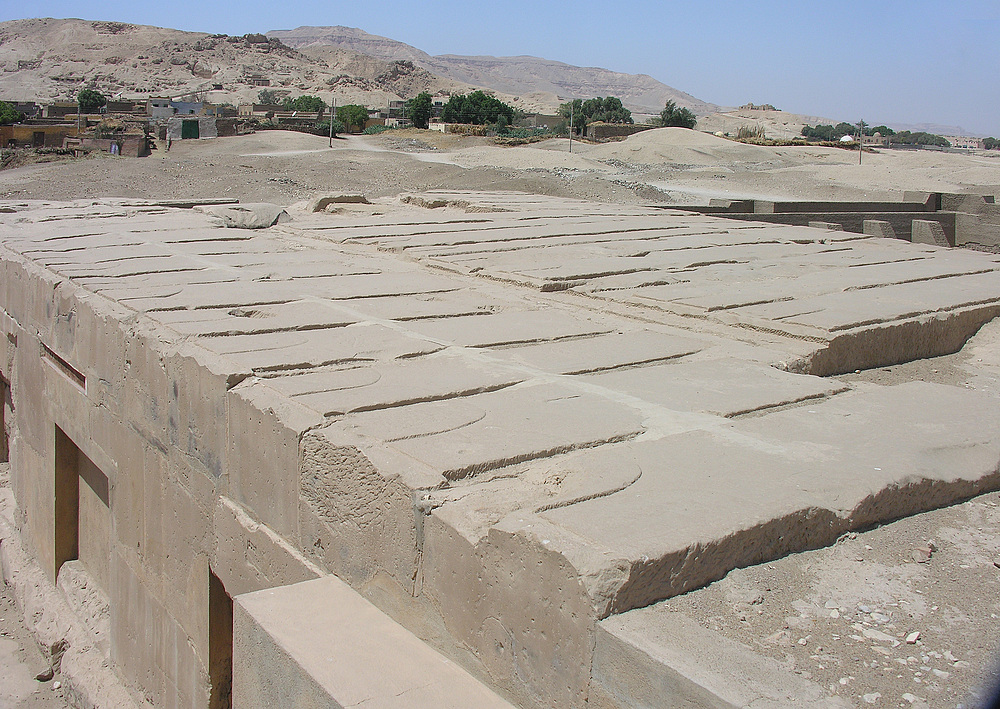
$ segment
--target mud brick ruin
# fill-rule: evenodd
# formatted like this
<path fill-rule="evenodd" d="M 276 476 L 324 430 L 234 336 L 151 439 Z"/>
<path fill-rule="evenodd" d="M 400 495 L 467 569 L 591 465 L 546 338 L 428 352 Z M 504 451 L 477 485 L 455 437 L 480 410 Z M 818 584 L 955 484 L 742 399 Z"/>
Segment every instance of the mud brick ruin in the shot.
<path fill-rule="evenodd" d="M 827 544 L 849 530 L 939 507 L 1000 487 L 1000 405 L 990 394 L 917 380 L 893 386 L 845 383 L 832 375 L 954 352 L 1000 311 L 1000 256 L 834 230 L 513 194 L 434 193 L 316 212 L 291 210 L 292 219 L 261 230 L 227 229 L 203 210 L 145 202 L 8 203 L 0 212 L 0 365 L 15 514 L 22 552 L 5 532 L 2 554 L 8 573 L 18 553 L 39 567 L 42 582 L 57 586 L 73 618 L 53 630 L 64 676 L 82 701 L 174 707 L 351 706 L 465 707 L 779 706 L 840 706 L 819 687 L 657 605 L 741 567 Z"/>

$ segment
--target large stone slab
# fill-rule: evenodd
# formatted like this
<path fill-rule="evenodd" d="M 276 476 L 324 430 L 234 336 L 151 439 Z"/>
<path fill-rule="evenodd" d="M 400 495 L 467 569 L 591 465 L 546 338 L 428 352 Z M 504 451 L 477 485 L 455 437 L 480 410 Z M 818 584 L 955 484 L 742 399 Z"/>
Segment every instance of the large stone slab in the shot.
<path fill-rule="evenodd" d="M 447 658 L 441 656 L 334 576 L 239 596 L 235 601 L 234 636 L 234 708 L 246 708 L 267 706 L 348 708 L 361 706 L 383 709 L 426 707 L 430 709 L 481 707 L 485 709 L 508 709 L 512 706 Z"/>

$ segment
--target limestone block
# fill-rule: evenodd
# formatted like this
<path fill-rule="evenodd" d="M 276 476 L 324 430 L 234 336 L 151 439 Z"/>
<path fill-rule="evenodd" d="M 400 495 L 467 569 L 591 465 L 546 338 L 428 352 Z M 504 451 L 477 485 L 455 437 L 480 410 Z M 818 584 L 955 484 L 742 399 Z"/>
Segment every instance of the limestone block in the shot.
<path fill-rule="evenodd" d="M 416 336 L 411 336 L 379 324 L 360 323 L 356 325 L 301 331 L 278 332 L 205 339 L 200 341 L 204 347 L 226 358 L 245 371 L 266 372 L 326 366 L 336 364 L 359 363 L 371 360 L 385 360 L 431 353 L 442 349 L 442 345 Z"/>
<path fill-rule="evenodd" d="M 210 567 L 223 583 L 228 593 L 234 596 L 277 586 L 283 586 L 323 576 L 323 572 L 286 541 L 267 526 L 256 521 L 239 505 L 225 497 L 220 497 L 215 507 L 214 524 L 215 543 Z"/>
<path fill-rule="evenodd" d="M 55 534 L 53 514 L 54 482 L 52 472 L 53 437 L 51 433 L 42 441 L 34 440 L 30 441 L 20 436 L 16 437 L 11 448 L 11 477 L 12 487 L 17 503 L 18 524 L 22 531 L 22 541 L 35 557 L 50 582 L 54 583 L 56 577 L 54 543 Z M 45 454 L 41 453 L 38 448 L 45 450 Z"/>
<path fill-rule="evenodd" d="M 336 195 L 325 195 L 314 198 L 308 202 L 307 211 L 312 212 L 318 212 L 325 211 L 327 207 L 333 204 L 371 204 L 363 194 L 338 194 Z"/>
<path fill-rule="evenodd" d="M 890 223 L 886 221 L 874 220 L 863 220 L 863 233 L 866 235 L 887 238 L 896 238 L 896 234 Z"/>
<path fill-rule="evenodd" d="M 547 310 L 521 311 L 510 309 L 497 314 L 455 317 L 424 322 L 418 321 L 411 325 L 413 330 L 434 340 L 472 347 L 485 347 L 537 342 L 608 333 L 609 327 L 557 311 Z"/>
<path fill-rule="evenodd" d="M 709 631 L 682 614 L 665 612 L 654 606 L 605 619 L 597 627 L 591 693 L 599 698 L 596 705 L 605 709 L 622 709 L 639 706 L 651 709 L 679 709 L 693 706 L 726 709 L 751 706 L 766 709 L 795 706 L 829 709 L 847 709 L 853 705 L 841 698 L 828 695 L 820 686 L 787 671 L 777 661 L 754 653 L 750 648 Z"/>
<path fill-rule="evenodd" d="M 251 229 L 258 229 L 267 228 L 283 221 L 289 221 L 290 218 L 283 208 L 277 205 L 265 203 L 246 203 L 235 205 L 203 206 L 194 207 L 197 210 L 206 213 L 219 225 L 230 228 Z"/>
<path fill-rule="evenodd" d="M 584 344 L 578 341 L 547 342 L 506 349 L 491 354 L 496 357 L 504 359 L 539 370 L 555 374 L 578 374 L 603 371 L 634 365 L 670 360 L 694 354 L 709 344 L 710 340 L 702 340 L 677 331 L 664 333 L 648 330 L 609 333 L 588 338 Z"/>
<path fill-rule="evenodd" d="M 472 477 L 509 464 L 632 437 L 642 430 L 641 418 L 637 412 L 622 404 L 558 384 L 528 384 L 451 401 L 419 403 L 404 407 L 352 414 L 336 424 L 338 428 L 353 431 L 376 441 L 382 440 L 387 448 L 448 479 L 455 480 Z"/>
<path fill-rule="evenodd" d="M 911 241 L 914 243 L 920 243 L 946 247 L 950 246 L 942 226 L 939 221 L 919 220 L 913 220 L 912 224 Z"/>
<path fill-rule="evenodd" d="M 403 587 L 412 590 L 417 573 L 418 553 L 414 490 L 442 484 L 441 475 L 408 470 L 404 460 L 386 464 L 371 452 L 362 452 L 357 439 L 329 426 L 308 432 L 302 439 L 302 461 L 300 485 L 299 523 L 301 538 L 300 546 L 317 565 L 330 570 L 356 586 L 371 580 L 381 570 Z"/>
<path fill-rule="evenodd" d="M 166 356 L 164 362 L 169 387 L 165 404 L 168 412 L 167 441 L 188 465 L 200 470 L 211 479 L 217 479 L 225 471 L 225 457 L 227 449 L 227 427 L 226 392 L 247 375 L 231 362 L 217 357 L 194 344 L 183 344 Z"/>
<path fill-rule="evenodd" d="M 159 312 L 149 314 L 152 319 L 183 335 L 191 335 L 220 337 L 237 335 L 264 334 L 269 332 L 341 327 L 353 323 L 356 319 L 326 304 L 309 301 L 294 301 L 287 303 L 231 308 L 200 308 L 196 310 L 175 310 Z"/>
<path fill-rule="evenodd" d="M 441 656 L 362 598 L 336 577 L 325 578 L 239 596 L 234 603 L 234 709 L 268 706 L 327 707 L 348 707 L 362 705 L 390 708 L 432 707 L 436 709 L 476 707 L 502 709 L 511 706 L 459 667 Z"/>
<path fill-rule="evenodd" d="M 227 466 L 229 495 L 236 501 L 252 511 L 253 516 L 296 545 L 299 539 L 298 520 L 300 456 L 300 441 L 305 432 L 323 423 L 323 417 L 298 404 L 283 399 L 263 381 L 250 379 L 228 391 L 229 429 L 227 439 Z"/>
<path fill-rule="evenodd" d="M 832 231 L 843 231 L 844 229 L 842 224 L 824 221 L 810 221 L 807 225 L 811 228 L 815 228 Z"/>
<path fill-rule="evenodd" d="M 147 445 L 141 438 L 122 426 L 108 427 L 114 435 L 109 450 L 117 464 L 115 473 L 111 511 L 114 523 L 113 539 L 120 553 L 135 567 L 140 567 L 147 552 L 145 535 L 146 523 L 146 507 L 144 470 L 146 465 Z"/>
<path fill-rule="evenodd" d="M 173 385 L 167 370 L 167 346 L 141 324 L 128 334 L 124 344 L 125 367 L 128 375 L 125 379 L 121 416 L 136 433 L 162 452 L 166 451 L 170 443 L 172 389 Z"/>
<path fill-rule="evenodd" d="M 187 636 L 192 638 L 199 652 L 207 652 L 208 567 L 213 533 L 213 508 L 195 497 L 176 481 L 168 480 L 164 488 L 163 508 L 168 517 L 163 520 L 162 532 L 165 554 L 162 565 L 163 590 L 159 602 Z"/>
<path fill-rule="evenodd" d="M 742 419 L 730 429 L 695 431 L 630 444 L 620 457 L 635 460 L 643 472 L 634 484 L 618 492 L 525 516 L 539 533 L 550 523 L 553 550 L 561 550 L 580 572 L 603 615 L 646 605 L 715 580 L 732 568 L 760 562 L 795 551 L 831 543 L 842 532 L 961 500 L 999 484 L 1000 443 L 990 439 L 987 422 L 1000 418 L 989 397 L 963 389 L 919 382 L 844 394 L 802 408 Z M 602 573 L 592 568 L 594 548 L 612 551 L 602 566 L 612 567 L 611 559 L 631 559 L 628 574 L 612 584 L 601 586 Z"/>
<path fill-rule="evenodd" d="M 267 380 L 268 384 L 284 395 L 326 416 L 330 416 L 358 411 L 384 409 L 417 402 L 450 399 L 501 389 L 522 381 L 526 375 L 492 361 L 475 361 L 452 350 L 445 350 L 431 355 L 374 363 L 364 366 L 347 366 L 341 369 L 323 369 L 306 371 Z"/>
<path fill-rule="evenodd" d="M 473 649 L 491 681 L 528 706 L 583 707 L 588 686 L 592 634 L 597 615 L 579 579 L 579 571 L 556 549 L 549 548 L 552 541 L 514 514 L 509 522 L 490 529 L 486 538 L 473 545 L 454 530 L 455 519 L 437 510 L 425 521 L 423 591 L 441 611 L 447 628 L 460 643 Z"/>
<path fill-rule="evenodd" d="M 78 322 L 76 336 L 76 361 L 80 362 L 88 382 L 88 397 L 97 405 L 114 410 L 120 414 L 123 401 L 125 380 L 128 369 L 125 353 L 125 330 L 122 324 L 131 318 L 132 311 L 83 291 L 77 295 L 76 312 Z"/>
<path fill-rule="evenodd" d="M 728 417 L 816 398 L 827 397 L 847 390 L 846 386 L 820 378 L 787 373 L 769 366 L 726 358 L 700 361 L 682 360 L 660 365 L 587 375 L 585 381 L 626 393 L 672 409 L 714 414 Z"/>

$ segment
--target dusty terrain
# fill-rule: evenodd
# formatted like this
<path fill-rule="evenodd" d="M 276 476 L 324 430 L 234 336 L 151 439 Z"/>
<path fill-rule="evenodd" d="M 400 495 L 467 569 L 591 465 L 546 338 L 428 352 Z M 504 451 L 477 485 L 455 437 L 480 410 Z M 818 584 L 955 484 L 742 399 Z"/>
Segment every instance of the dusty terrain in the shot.
<path fill-rule="evenodd" d="M 713 197 L 776 199 L 900 199 L 904 190 L 1000 193 L 1000 155 L 888 150 L 864 155 L 864 165 L 857 166 L 857 153 L 832 147 L 762 147 L 742 144 L 698 132 L 672 128 L 646 131 L 621 142 L 593 146 L 575 140 L 570 154 L 568 140 L 556 139 L 528 146 L 500 147 L 485 139 L 409 129 L 372 136 L 350 136 L 336 140 L 331 150 L 328 138 L 281 131 L 195 142 L 175 142 L 168 153 L 162 145 L 148 158 L 138 160 L 105 156 L 0 171 L 0 198 L 68 199 L 104 196 L 146 198 L 234 197 L 246 202 L 265 201 L 287 204 L 326 190 L 358 191 L 374 197 L 435 188 L 509 190 L 631 204 L 706 204 Z"/>
<path fill-rule="evenodd" d="M 0 199 L 81 199 L 101 196 L 152 198 L 234 197 L 246 202 L 267 201 L 287 205 L 320 192 L 351 191 L 375 197 L 434 188 L 514 190 L 611 202 L 675 205 L 705 203 L 712 197 L 823 199 L 894 199 L 909 189 L 1000 194 L 1000 157 L 907 151 L 866 154 L 859 168 L 856 153 L 828 148 L 767 148 L 742 145 L 695 132 L 667 129 L 642 133 L 624 142 L 595 146 L 558 140 L 517 148 L 495 147 L 489 140 L 412 130 L 337 140 L 331 150 L 325 138 L 279 131 L 208 141 L 179 142 L 144 159 L 97 157 L 0 170 Z M 670 602 L 675 608 L 771 657 L 861 706 L 971 707 L 969 694 L 987 680 L 1000 645 L 997 620 L 1000 615 L 1000 498 L 993 492 L 955 507 L 921 515 L 845 538 L 833 547 L 734 572 L 718 583 Z M 850 380 L 877 383 L 928 380 L 993 391 L 1000 389 L 999 328 L 990 325 L 958 355 L 845 376 Z M 0 626 L 21 648 L 0 644 L 2 676 L 23 676 L 22 667 L 34 668 L 22 631 L 4 621 Z M 971 377 L 962 365 L 972 357 L 986 362 L 995 374 Z M 0 602 L 1 617 L 17 617 L 5 597 Z"/>

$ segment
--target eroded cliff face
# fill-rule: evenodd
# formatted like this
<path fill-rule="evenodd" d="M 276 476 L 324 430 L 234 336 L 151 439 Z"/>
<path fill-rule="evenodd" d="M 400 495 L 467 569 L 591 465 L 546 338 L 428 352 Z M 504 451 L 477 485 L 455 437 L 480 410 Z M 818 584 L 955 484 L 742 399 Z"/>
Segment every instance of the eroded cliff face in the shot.
<path fill-rule="evenodd" d="M 560 97 L 618 96 L 633 111 L 658 114 L 668 99 L 701 115 L 713 113 L 718 107 L 660 82 L 646 74 L 629 74 L 591 67 L 579 67 L 552 60 L 528 56 L 506 57 L 445 55 L 434 56 L 399 41 L 367 33 L 360 29 L 339 26 L 335 27 L 301 27 L 291 30 L 272 30 L 266 34 L 298 49 L 332 46 L 389 61 L 408 60 L 438 76 L 512 95 L 531 98 L 544 105 L 547 112 L 554 112 Z"/>
<path fill-rule="evenodd" d="M 89 86 L 109 95 L 175 95 L 210 90 L 215 102 L 253 102 L 261 88 L 252 82 L 253 77 L 266 78 L 274 89 L 289 91 L 293 94 L 332 94 L 341 100 L 376 106 L 424 91 L 433 92 L 464 88 L 409 63 L 381 60 L 352 50 L 323 48 L 304 52 L 291 48 L 278 39 L 259 34 L 232 36 L 189 32 L 114 22 L 95 22 L 72 19 L 30 19 L 0 23 L 0 94 L 13 99 L 42 101 L 73 100 L 80 86 Z"/>

